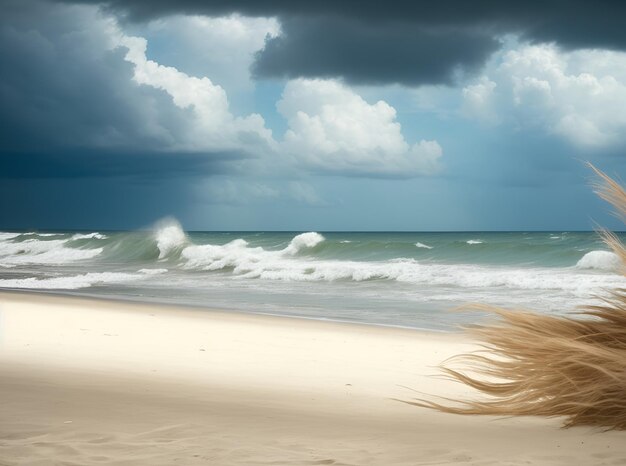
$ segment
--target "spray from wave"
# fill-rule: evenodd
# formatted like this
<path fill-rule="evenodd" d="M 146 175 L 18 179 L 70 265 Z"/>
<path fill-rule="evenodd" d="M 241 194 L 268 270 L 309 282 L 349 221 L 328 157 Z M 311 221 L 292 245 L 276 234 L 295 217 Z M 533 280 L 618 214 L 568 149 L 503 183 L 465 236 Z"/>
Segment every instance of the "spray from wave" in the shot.
<path fill-rule="evenodd" d="M 323 242 L 325 238 L 320 234 L 316 232 L 309 232 L 298 235 L 291 240 L 290 244 L 280 253 L 290 255 L 294 255 L 303 250 L 308 248 L 312 248 Z"/>
<path fill-rule="evenodd" d="M 173 218 L 168 218 L 161 221 L 155 226 L 156 230 L 154 235 L 159 251 L 159 259 L 165 258 L 175 252 L 179 252 L 184 246 L 188 242 L 187 237 L 179 222 Z"/>

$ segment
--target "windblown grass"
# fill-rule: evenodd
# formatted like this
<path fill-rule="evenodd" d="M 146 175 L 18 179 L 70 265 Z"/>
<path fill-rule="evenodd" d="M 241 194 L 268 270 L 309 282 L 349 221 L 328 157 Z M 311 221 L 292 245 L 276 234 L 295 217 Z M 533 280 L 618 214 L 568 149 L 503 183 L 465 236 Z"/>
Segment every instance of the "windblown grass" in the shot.
<path fill-rule="evenodd" d="M 441 369 L 447 377 L 472 387 L 486 395 L 483 400 L 459 400 L 445 399 L 440 403 L 420 399 L 410 403 L 450 413 L 464 414 L 565 416 L 564 426 L 589 425 L 612 429 L 626 429 L 626 289 L 617 289 L 601 300 L 600 304 L 585 307 L 579 312 L 570 316 L 553 316 L 518 310 L 508 310 L 490 306 L 476 305 L 470 307 L 494 314 L 499 319 L 494 323 L 466 330 L 481 343 L 482 350 L 457 356 L 443 363 Z M 602 181 L 595 186 L 598 195 L 612 204 L 622 217 L 626 220 L 626 191 L 615 181 L 591 166 Z M 602 232 L 605 242 L 620 258 L 626 269 L 626 249 L 616 236 L 608 232 Z"/>

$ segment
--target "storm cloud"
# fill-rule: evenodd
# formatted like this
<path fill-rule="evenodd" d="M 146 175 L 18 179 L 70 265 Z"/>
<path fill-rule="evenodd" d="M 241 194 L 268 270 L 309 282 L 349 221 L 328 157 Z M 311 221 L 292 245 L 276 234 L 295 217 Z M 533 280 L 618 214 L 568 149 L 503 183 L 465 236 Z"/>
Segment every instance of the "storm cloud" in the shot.
<path fill-rule="evenodd" d="M 144 226 L 163 215 L 176 215 L 187 227 L 221 229 L 379 229 L 391 229 L 588 228 L 587 213 L 600 210 L 587 185 L 581 160 L 590 160 L 606 170 L 623 170 L 626 118 L 626 43 L 622 3 L 569 1 L 524 2 L 333 2 L 237 1 L 5 0 L 0 21 L 0 226 L 16 228 L 123 228 Z"/>
<path fill-rule="evenodd" d="M 556 0 L 519 2 L 446 0 L 437 2 L 321 1 L 243 0 L 181 0 L 176 2 L 140 0 L 81 0 L 85 3 L 100 4 L 129 21 L 142 21 L 175 14 L 223 15 L 235 13 L 250 16 L 279 17 L 284 35 L 268 39 L 265 48 L 258 53 L 253 69 L 257 77 L 293 78 L 297 77 L 342 78 L 349 82 L 374 84 L 399 83 L 407 85 L 447 84 L 480 68 L 498 47 L 498 38 L 511 33 L 531 42 L 554 42 L 566 49 L 587 48 L 626 49 L 626 32 L 622 19 L 626 13 L 626 3 L 612 1 Z"/>
<path fill-rule="evenodd" d="M 206 79 L 200 80 L 146 60 L 140 39 L 118 34 L 114 22 L 93 8 L 84 6 L 62 7 L 31 1 L 9 2 L 0 21 L 0 60 L 3 65 L 0 84 L 0 178 L 105 176 L 134 175 L 144 177 L 221 173 L 225 171 L 228 163 L 256 156 L 245 149 L 252 144 L 262 152 L 262 117 L 236 118 L 230 113 L 223 90 Z M 182 92 L 193 84 L 196 90 L 189 101 Z M 141 83 L 136 78 L 138 66 L 141 73 Z M 210 112 L 204 111 L 204 106 L 210 106 Z"/>
<path fill-rule="evenodd" d="M 329 78 L 342 77 L 345 81 L 355 84 L 374 84 L 397 83 L 410 86 L 414 85 L 438 83 L 452 84 L 458 75 L 473 73 L 500 44 L 497 40 L 486 35 L 465 30 L 455 30 L 443 32 L 403 22 L 390 28 L 388 24 L 368 24 L 353 19 L 332 17 L 323 19 L 316 18 L 294 17 L 282 23 L 282 35 L 268 39 L 263 49 L 258 52 L 252 70 L 256 78 L 285 78 L 314 77 Z"/>

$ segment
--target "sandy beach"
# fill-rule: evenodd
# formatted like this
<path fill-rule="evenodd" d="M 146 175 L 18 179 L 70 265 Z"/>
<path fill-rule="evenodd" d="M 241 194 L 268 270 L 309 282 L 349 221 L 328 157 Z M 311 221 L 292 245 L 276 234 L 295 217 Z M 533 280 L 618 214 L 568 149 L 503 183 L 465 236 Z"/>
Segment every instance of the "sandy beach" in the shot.
<path fill-rule="evenodd" d="M 460 334 L 430 333 L 413 330 L 119 302 L 58 297 L 52 295 L 0 292 L 0 465 L 136 465 L 208 464 L 215 465 L 417 465 L 450 464 L 493 465 L 558 465 L 626 464 L 626 433 L 584 428 L 560 429 L 561 419 L 468 417 L 439 413 L 398 402 L 427 394 L 473 396 L 468 389 L 436 377 L 436 365 L 448 357 L 475 347 Z"/>

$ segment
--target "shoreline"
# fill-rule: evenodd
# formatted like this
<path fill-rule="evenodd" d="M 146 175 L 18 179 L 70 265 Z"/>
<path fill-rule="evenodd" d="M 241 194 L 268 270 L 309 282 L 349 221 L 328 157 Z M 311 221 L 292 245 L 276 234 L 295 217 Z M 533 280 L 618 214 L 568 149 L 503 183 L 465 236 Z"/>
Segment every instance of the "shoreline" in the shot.
<path fill-rule="evenodd" d="M 426 396 L 472 396 L 470 389 L 436 377 L 436 365 L 448 357 L 477 347 L 460 334 L 221 311 L 206 312 L 173 306 L 52 296 L 46 293 L 0 292 L 0 423 L 0 465 L 73 464 L 158 465 L 185 464 L 240 465 L 255 464 L 415 465 L 430 464 L 515 465 L 615 464 L 626 461 L 626 433 L 584 428 L 560 429 L 560 419 L 471 417 L 440 413 L 394 401 Z"/>
<path fill-rule="evenodd" d="M 312 317 L 301 315 L 263 312 L 237 308 L 214 308 L 206 305 L 187 303 L 169 303 L 157 300 L 126 297 L 117 295 L 111 296 L 83 293 L 75 293 L 70 290 L 64 291 L 40 289 L 8 288 L 0 288 L 0 296 L 13 294 L 20 295 L 42 295 L 57 298 L 64 298 L 81 300 L 117 303 L 132 305 L 142 305 L 198 311 L 213 313 L 236 314 L 263 316 L 310 321 L 343 324 L 361 326 L 370 326 L 395 329 L 412 330 L 419 332 L 442 334 L 459 334 L 463 332 L 462 327 L 448 329 L 428 328 L 396 324 L 385 324 L 376 322 L 354 321 L 329 318 Z"/>

